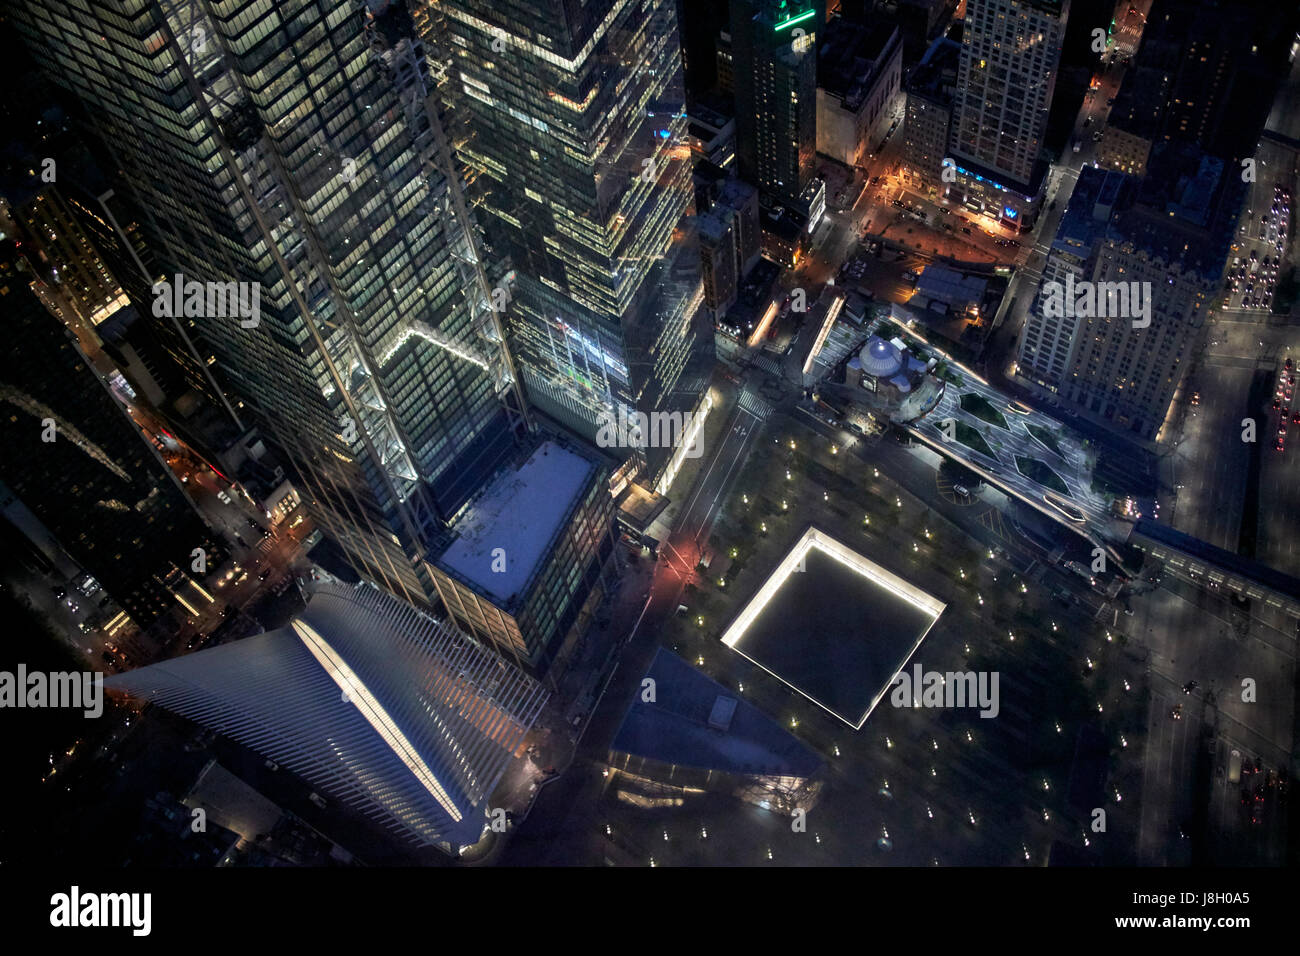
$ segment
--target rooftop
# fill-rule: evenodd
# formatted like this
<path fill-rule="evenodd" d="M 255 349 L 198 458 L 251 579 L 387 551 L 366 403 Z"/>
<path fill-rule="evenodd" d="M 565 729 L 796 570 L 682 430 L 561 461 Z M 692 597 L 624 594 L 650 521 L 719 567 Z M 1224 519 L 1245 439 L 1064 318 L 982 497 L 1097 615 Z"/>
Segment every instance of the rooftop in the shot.
<path fill-rule="evenodd" d="M 819 757 L 772 719 L 666 649 L 660 647 L 645 676 L 655 681 L 656 699 L 654 703 L 643 702 L 639 693 L 635 695 L 613 742 L 612 750 L 679 766 L 741 774 L 755 773 L 784 776 L 809 777 L 822 765 Z"/>
<path fill-rule="evenodd" d="M 940 35 L 930 46 L 919 63 L 907 77 L 905 85 L 909 94 L 919 94 L 932 101 L 939 101 L 950 105 L 960 62 L 961 43 Z"/>
<path fill-rule="evenodd" d="M 503 605 L 525 588 L 555 533 L 559 530 L 595 470 L 595 463 L 548 440 L 538 447 L 523 466 L 506 468 L 469 506 L 454 526 L 455 540 L 438 559 L 438 565 L 455 572 Z M 493 571 L 495 549 L 504 550 L 505 571 Z"/>
<path fill-rule="evenodd" d="M 987 279 L 962 273 L 942 265 L 931 264 L 923 267 L 917 283 L 917 292 L 925 297 L 943 299 L 951 304 L 956 302 L 979 303 L 983 297 L 988 284 Z"/>
<path fill-rule="evenodd" d="M 839 17 L 833 19 L 824 32 L 818 50 L 817 73 L 818 86 L 835 97 L 845 100 L 848 108 L 855 109 L 884 67 L 889 55 L 900 46 L 898 28 L 892 24 L 878 23 L 868 25 Z"/>

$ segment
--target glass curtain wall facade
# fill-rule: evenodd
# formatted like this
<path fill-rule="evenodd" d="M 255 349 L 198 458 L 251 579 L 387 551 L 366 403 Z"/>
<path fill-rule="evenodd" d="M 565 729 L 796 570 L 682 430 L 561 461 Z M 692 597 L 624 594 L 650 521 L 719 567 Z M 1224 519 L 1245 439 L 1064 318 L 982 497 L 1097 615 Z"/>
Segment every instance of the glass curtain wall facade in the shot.
<path fill-rule="evenodd" d="M 695 245 L 678 227 L 693 202 L 676 11 L 672 0 L 449 0 L 422 4 L 424 35 L 439 45 L 446 68 L 445 96 L 459 122 L 453 129 L 457 153 L 474 183 L 473 195 L 488 236 L 493 264 L 509 296 L 507 334 L 530 404 L 591 440 L 602 418 L 621 408 L 648 413 L 689 409 L 698 397 L 673 394 L 674 386 L 701 343 L 691 322 L 702 299 Z M 644 454 L 652 474 L 661 471 L 671 449 L 649 449 Z"/>
<path fill-rule="evenodd" d="M 513 451 L 513 376 L 497 318 L 490 310 L 463 201 L 447 177 L 450 154 L 430 97 L 426 57 L 404 5 L 392 4 L 379 16 L 351 0 L 63 0 L 14 6 L 15 22 L 49 76 L 79 98 L 102 139 L 117 153 L 121 184 L 144 216 L 170 283 L 174 272 L 201 283 L 255 283 L 260 291 L 259 321 L 207 312 L 198 319 L 205 357 L 240 401 L 236 407 L 286 451 L 300 472 L 314 516 L 363 573 L 408 599 L 429 602 L 434 592 L 425 559 L 450 517 Z"/>

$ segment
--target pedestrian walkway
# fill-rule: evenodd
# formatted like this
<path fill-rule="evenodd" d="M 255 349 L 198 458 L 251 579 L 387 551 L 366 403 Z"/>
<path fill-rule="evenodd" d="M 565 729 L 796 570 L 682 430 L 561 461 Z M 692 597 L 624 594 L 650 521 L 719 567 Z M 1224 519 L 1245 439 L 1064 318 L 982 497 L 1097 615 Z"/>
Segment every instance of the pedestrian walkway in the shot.
<path fill-rule="evenodd" d="M 754 364 L 758 367 L 778 377 L 783 376 L 783 371 L 779 363 L 770 356 L 762 354 L 755 357 Z"/>
<path fill-rule="evenodd" d="M 697 395 L 702 393 L 708 388 L 709 382 L 709 376 L 697 375 L 688 382 L 679 382 L 674 391 Z"/>
<path fill-rule="evenodd" d="M 773 407 L 768 401 L 754 394 L 746 387 L 740 394 L 739 403 L 741 407 L 761 420 L 766 420 L 772 413 Z"/>

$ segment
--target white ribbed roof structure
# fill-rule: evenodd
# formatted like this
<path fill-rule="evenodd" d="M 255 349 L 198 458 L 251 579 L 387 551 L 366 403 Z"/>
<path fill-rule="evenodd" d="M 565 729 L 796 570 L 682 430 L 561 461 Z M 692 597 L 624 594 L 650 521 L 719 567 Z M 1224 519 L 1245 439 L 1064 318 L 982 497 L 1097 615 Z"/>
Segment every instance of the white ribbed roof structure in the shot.
<path fill-rule="evenodd" d="M 365 582 L 354 587 L 338 583 L 323 584 L 287 627 L 108 678 L 104 687 L 155 703 L 225 735 L 266 756 L 416 845 L 466 846 L 478 841 L 486 821 L 486 802 L 550 695 L 536 680 L 455 629 Z"/>

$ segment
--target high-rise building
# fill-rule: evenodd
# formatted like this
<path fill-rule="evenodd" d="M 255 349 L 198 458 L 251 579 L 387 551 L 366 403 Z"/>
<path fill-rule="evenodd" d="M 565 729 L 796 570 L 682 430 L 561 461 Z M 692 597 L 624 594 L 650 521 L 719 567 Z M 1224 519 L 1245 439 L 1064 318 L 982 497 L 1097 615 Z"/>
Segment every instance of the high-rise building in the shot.
<path fill-rule="evenodd" d="M 796 206 L 813 177 L 816 147 L 817 41 L 825 19 L 825 0 L 732 0 L 730 29 L 737 126 L 737 156 L 740 175 L 771 197 Z"/>
<path fill-rule="evenodd" d="M 827 24 L 817 54 L 816 151 L 850 167 L 858 165 L 895 114 L 896 99 L 900 93 L 903 50 L 901 35 L 897 27 L 886 23 L 867 25 L 836 17 Z"/>
<path fill-rule="evenodd" d="M 205 599 L 194 585 L 203 575 L 191 575 L 197 550 L 202 552 L 207 567 L 215 568 L 225 557 L 224 547 L 204 522 L 178 482 L 105 383 L 87 363 L 70 330 L 51 314 L 32 290 L 33 277 L 9 240 L 0 249 L 0 300 L 8 342 L 0 361 L 0 437 L 7 452 L 0 459 L 3 512 L 50 560 L 70 576 L 74 569 L 91 574 L 139 628 L 146 628 L 168 612 Z"/>
<path fill-rule="evenodd" d="M 1028 219 L 1026 207 L 1037 195 L 1046 166 L 1041 155 L 1071 0 L 967 0 L 961 56 L 953 113 L 950 150 L 958 172 L 960 189 L 979 201 L 989 213 L 1011 225 L 1020 225 Z"/>
<path fill-rule="evenodd" d="M 41 75 L 14 31 L 6 31 L 0 42 L 0 73 L 14 93 L 0 111 L 0 128 L 6 141 L 0 152 L 0 214 L 6 234 L 20 237 L 24 254 L 38 281 L 37 292 L 75 333 L 92 362 L 101 363 L 105 351 L 134 388 L 156 406 L 190 392 L 205 395 L 213 406 L 221 406 L 221 395 L 210 373 L 173 319 L 151 316 L 152 285 L 159 271 L 145 266 L 153 257 L 134 216 L 120 194 L 113 194 L 91 152 L 87 143 L 61 103 L 52 84 Z M 107 148 L 102 152 L 110 169 L 116 164 Z"/>
<path fill-rule="evenodd" d="M 1063 399 L 1086 417 L 1147 442 L 1158 437 L 1174 394 L 1196 350 L 1229 252 L 1246 188 L 1233 168 L 1193 146 L 1162 144 L 1153 149 L 1150 174 L 1142 181 L 1095 172 L 1080 177 L 1079 203 L 1071 202 L 1045 271 L 1041 297 L 1031 311 L 1021 348 L 1022 376 L 1057 390 Z M 1053 294 L 1066 309 L 1048 308 L 1045 299 Z M 1069 292 L 1080 278 L 1089 285 L 1077 294 Z"/>
<path fill-rule="evenodd" d="M 104 687 L 152 702 L 225 735 L 267 757 L 415 847 L 433 846 L 449 853 L 478 842 L 488 825 L 489 799 L 550 695 L 540 684 L 465 635 L 368 584 L 321 584 L 303 609 L 283 628 L 110 677 Z"/>
<path fill-rule="evenodd" d="M 735 179 L 727 179 L 721 184 L 717 196 L 717 204 L 731 210 L 735 215 L 734 225 L 736 238 L 737 266 L 738 279 L 743 279 L 758 262 L 761 255 L 761 243 L 760 206 L 757 190 L 745 183 Z"/>
<path fill-rule="evenodd" d="M 1236 162 L 1253 155 L 1280 82 L 1287 76 L 1298 16 L 1294 6 L 1283 8 L 1263 0 L 1222 3 L 1217 0 L 1155 0 L 1143 22 L 1141 42 L 1111 110 L 1099 149 L 1101 164 L 1136 175 L 1144 175 L 1151 147 L 1160 142 L 1194 143 L 1212 155 Z"/>
<path fill-rule="evenodd" d="M 614 557 L 617 535 L 608 461 L 600 461 L 590 449 L 546 439 L 520 465 L 503 469 L 458 517 L 453 529 L 456 539 L 435 561 L 435 580 L 443 605 L 456 625 L 530 673 L 550 672 L 552 679 L 563 672 L 580 636 L 585 632 L 601 600 L 610 593 L 615 577 Z"/>
<path fill-rule="evenodd" d="M 1113 213 L 1119 205 L 1125 205 L 1134 185 L 1133 180 L 1117 173 L 1107 173 L 1086 165 L 1080 174 L 1051 246 L 1042 274 L 1043 284 L 1056 283 L 1063 289 L 1070 283 L 1091 279 L 1098 241 L 1105 236 Z M 1077 333 L 1082 319 L 1071 310 L 1050 310 L 1052 314 L 1045 314 L 1042 297 L 1037 297 L 1031 306 L 1019 348 L 1018 374 L 1056 392 L 1064 385 L 1078 339 Z"/>
<path fill-rule="evenodd" d="M 943 161 L 948 155 L 953 101 L 960 59 L 961 45 L 946 37 L 939 37 L 926 51 L 920 62 L 909 75 L 906 86 L 906 115 L 902 131 L 903 173 L 912 185 L 926 189 L 933 195 L 940 192 Z"/>
<path fill-rule="evenodd" d="M 102 141 L 113 145 L 122 190 L 133 200 L 164 269 L 153 308 L 195 319 L 202 334 L 196 347 L 236 398 L 236 416 L 258 425 L 294 462 L 314 516 L 365 575 L 414 600 L 435 600 L 428 557 L 457 511 L 515 450 L 516 399 L 512 367 L 479 265 L 474 233 L 429 88 L 428 61 L 405 6 L 316 0 L 175 3 L 167 0 L 102 4 L 16 4 L 13 18 L 45 72 L 77 98 Z"/>
<path fill-rule="evenodd" d="M 55 188 L 42 190 L 11 212 L 33 248 L 27 254 L 45 266 L 36 290 L 49 309 L 78 334 L 93 335 L 93 330 L 130 302 L 126 293 L 113 275 L 81 226 L 70 205 Z"/>
<path fill-rule="evenodd" d="M 679 224 L 691 205 L 690 156 L 674 0 L 632 3 L 598 0 L 580 5 L 570 0 L 448 0 L 427 7 L 422 34 L 443 48 L 456 151 L 474 182 L 473 195 L 487 235 L 496 293 L 505 300 L 509 343 L 531 406 L 594 441 L 604 420 L 622 408 L 650 414 L 684 411 L 701 398 L 673 392 L 682 372 L 712 340 L 698 335 L 693 323 L 702 297 L 696 252 Z M 674 449 L 652 448 L 643 452 L 651 483 L 666 473 Z"/>
<path fill-rule="evenodd" d="M 722 319 L 738 298 L 737 251 L 735 212 L 724 206 L 720 206 L 700 216 L 697 225 L 699 233 L 701 262 L 704 291 L 704 305 L 709 311 L 715 322 Z"/>

